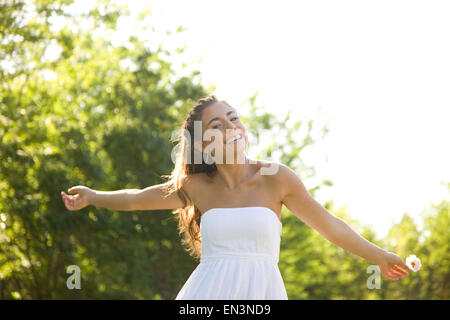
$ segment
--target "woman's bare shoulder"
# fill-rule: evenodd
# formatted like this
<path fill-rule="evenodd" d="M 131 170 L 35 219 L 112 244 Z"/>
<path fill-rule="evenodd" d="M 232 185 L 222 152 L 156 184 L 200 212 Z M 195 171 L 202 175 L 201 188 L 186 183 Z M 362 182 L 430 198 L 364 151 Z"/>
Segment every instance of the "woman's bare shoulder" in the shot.
<path fill-rule="evenodd" d="M 190 174 L 181 178 L 181 186 L 185 189 L 190 189 L 195 186 L 196 182 L 198 179 L 198 178 L 197 174 Z"/>
<path fill-rule="evenodd" d="M 259 169 L 259 175 L 264 178 L 264 179 L 273 189 L 278 190 L 283 187 L 286 178 L 291 170 L 288 166 L 276 161 L 266 160 L 258 160 L 260 168 Z"/>
<path fill-rule="evenodd" d="M 280 174 L 280 170 L 286 170 L 287 167 L 281 163 L 276 161 L 268 160 L 252 160 L 260 171 L 259 173 L 260 175 L 269 176 L 273 178 L 277 178 Z"/>
<path fill-rule="evenodd" d="M 206 174 L 206 173 L 201 172 L 199 173 L 194 173 L 183 177 L 181 181 L 181 185 L 187 192 L 190 196 L 195 198 L 203 186 L 207 184 L 207 182 L 211 180 Z"/>
<path fill-rule="evenodd" d="M 192 185 L 197 185 L 197 184 L 206 182 L 211 180 L 211 176 L 210 178 L 205 172 L 198 172 L 200 173 L 195 173 L 187 175 L 188 176 L 183 177 L 183 183 L 189 184 Z"/>

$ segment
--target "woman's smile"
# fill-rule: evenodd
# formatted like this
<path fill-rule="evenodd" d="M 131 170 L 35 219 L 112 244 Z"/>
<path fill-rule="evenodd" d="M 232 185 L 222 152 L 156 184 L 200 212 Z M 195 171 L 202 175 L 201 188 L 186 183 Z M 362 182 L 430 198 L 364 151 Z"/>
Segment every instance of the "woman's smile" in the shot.
<path fill-rule="evenodd" d="M 232 144 L 230 143 L 235 142 L 241 139 L 242 137 L 242 135 L 241 134 L 237 134 L 237 135 L 231 138 L 226 141 L 226 144 Z"/>

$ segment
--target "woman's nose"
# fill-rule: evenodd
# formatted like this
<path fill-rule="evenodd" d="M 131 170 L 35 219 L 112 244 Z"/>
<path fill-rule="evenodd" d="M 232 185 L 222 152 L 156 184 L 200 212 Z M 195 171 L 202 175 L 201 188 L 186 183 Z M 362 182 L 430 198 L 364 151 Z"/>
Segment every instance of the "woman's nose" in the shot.
<path fill-rule="evenodd" d="M 238 127 L 231 121 L 229 120 L 226 120 L 226 125 L 227 129 L 233 129 Z"/>

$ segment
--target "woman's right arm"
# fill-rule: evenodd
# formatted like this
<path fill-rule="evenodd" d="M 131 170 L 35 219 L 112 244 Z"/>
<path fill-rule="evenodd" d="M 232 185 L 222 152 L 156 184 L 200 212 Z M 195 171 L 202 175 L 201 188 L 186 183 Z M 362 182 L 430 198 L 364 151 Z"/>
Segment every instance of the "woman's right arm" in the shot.
<path fill-rule="evenodd" d="M 167 182 L 163 184 L 159 184 L 135 191 L 132 198 L 130 202 L 130 210 L 157 210 L 172 209 L 184 207 L 184 201 L 180 197 L 177 192 L 170 193 L 169 195 L 164 186 L 167 186 Z"/>
<path fill-rule="evenodd" d="M 61 191 L 62 198 L 68 210 L 79 210 L 89 205 L 92 205 L 114 210 L 124 211 L 147 210 L 159 210 L 180 208 L 184 206 L 184 201 L 178 196 L 177 192 L 168 194 L 165 188 L 167 183 L 149 186 L 144 189 L 126 189 L 114 191 L 102 191 L 94 190 L 84 186 L 76 186 L 69 189 L 68 192 L 75 195 L 68 195 Z"/>

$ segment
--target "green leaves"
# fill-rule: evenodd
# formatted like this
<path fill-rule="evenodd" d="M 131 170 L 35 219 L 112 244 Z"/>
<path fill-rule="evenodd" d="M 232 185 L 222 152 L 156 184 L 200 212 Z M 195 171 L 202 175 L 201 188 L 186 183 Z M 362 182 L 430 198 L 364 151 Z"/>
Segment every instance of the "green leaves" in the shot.
<path fill-rule="evenodd" d="M 24 6 L 9 7 L 2 2 L 2 15 L 10 17 L 0 22 L 0 39 L 8 39 L 6 47 L 1 46 L 3 60 L 12 60 L 17 67 L 11 72 L 1 63 L 2 85 L 0 89 L 0 122 L 1 142 L 0 195 L 1 213 L 8 218 L 2 225 L 0 241 L 0 278 L 2 282 L 0 298 L 21 298 L 25 299 L 46 298 L 118 298 L 131 299 L 158 296 L 169 298 L 175 296 L 182 276 L 194 265 L 181 246 L 174 219 L 165 221 L 164 228 L 160 228 L 162 216 L 171 216 L 169 212 L 136 212 L 137 222 L 124 212 L 113 212 L 100 208 L 88 207 L 78 212 L 67 212 L 60 198 L 60 192 L 80 183 L 101 190 L 112 190 L 126 188 L 141 188 L 161 182 L 160 175 L 169 172 L 173 165 L 170 158 L 171 145 L 169 139 L 175 123 L 182 121 L 189 106 L 187 99 L 195 100 L 207 94 L 200 84 L 195 84 L 187 77 L 175 82 L 170 60 L 163 60 L 157 52 L 151 52 L 135 39 L 132 47 L 113 47 L 109 41 L 92 37 L 97 27 L 115 29 L 115 21 L 125 12 L 104 1 L 86 16 L 69 13 L 63 10 L 71 1 L 56 2 L 36 0 L 33 8 L 35 19 L 23 23 L 26 14 Z M 80 266 L 83 291 L 69 291 L 65 284 L 67 278 L 66 267 L 73 264 Z M 63 50 L 57 60 L 47 61 L 41 59 L 46 47 L 55 41 Z M 54 30 L 45 17 L 62 17 L 65 22 L 62 28 Z M 92 18 L 97 21 L 91 29 L 70 28 L 71 24 L 78 26 Z M 120 62 L 127 58 L 137 69 L 123 68 Z M 160 83 L 171 83 L 177 90 L 171 90 Z M 174 281 L 166 281 L 170 273 L 177 274 Z M 24 267 L 22 257 L 27 257 L 28 265 Z M 181 107 L 174 104 L 178 101 L 184 101 Z M 181 260 L 173 263 L 175 255 Z M 151 63 L 158 63 L 156 70 Z"/>

